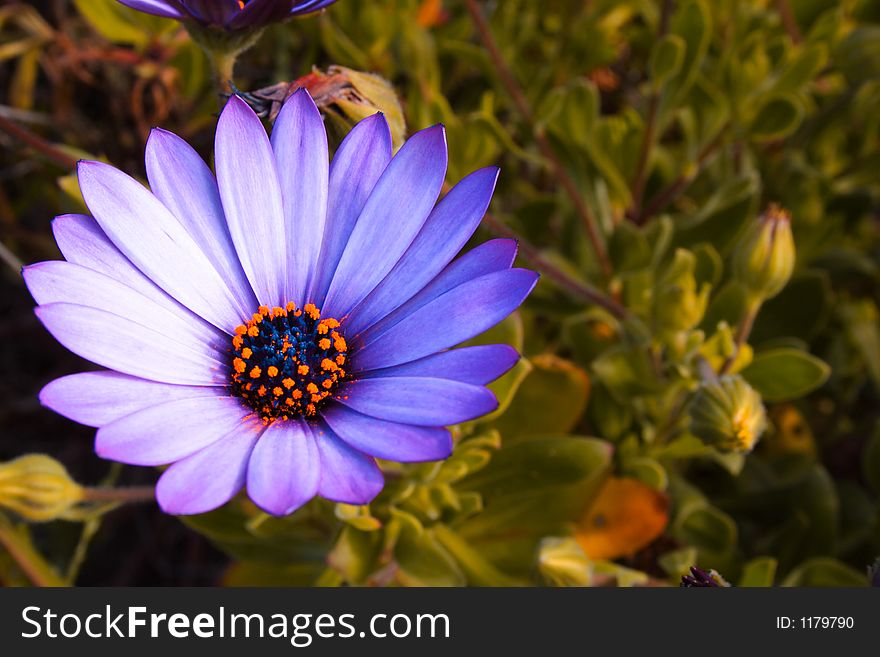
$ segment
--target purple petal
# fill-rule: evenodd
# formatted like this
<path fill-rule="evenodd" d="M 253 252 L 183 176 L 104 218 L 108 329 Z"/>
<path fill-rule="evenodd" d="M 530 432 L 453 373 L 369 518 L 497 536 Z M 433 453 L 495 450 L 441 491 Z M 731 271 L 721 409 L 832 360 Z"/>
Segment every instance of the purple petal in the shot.
<path fill-rule="evenodd" d="M 184 9 L 199 22 L 211 25 L 220 26 L 224 26 L 237 15 L 242 10 L 238 0 L 178 0 L 182 7 Z"/>
<path fill-rule="evenodd" d="M 228 346 L 228 336 L 215 327 L 185 311 L 190 317 L 181 317 L 170 303 L 160 305 L 131 288 L 96 271 L 65 261 L 49 261 L 25 267 L 23 274 L 27 287 L 38 304 L 67 303 L 98 309 L 126 318 L 192 350 L 201 352 L 222 364 L 226 361 L 224 353 Z"/>
<path fill-rule="evenodd" d="M 522 269 L 513 269 L 491 273 L 464 283 L 426 304 L 402 320 L 372 342 L 358 350 L 355 361 L 357 372 L 396 365 L 421 358 L 461 343 L 489 329 L 513 312 L 532 290 L 538 278 L 537 273 Z"/>
<path fill-rule="evenodd" d="M 335 397 L 339 402 L 360 413 L 393 422 L 423 426 L 442 426 L 455 424 L 479 417 L 495 410 L 499 405 L 493 393 L 484 387 L 443 379 L 412 377 L 391 377 L 388 378 L 364 379 L 345 384 Z"/>
<path fill-rule="evenodd" d="M 456 185 L 430 214 L 421 230 L 407 250 L 391 271 L 368 296 L 351 312 L 346 324 L 347 330 L 354 334 L 358 334 L 404 303 L 431 281 L 452 259 L 461 249 L 477 228 L 489 205 L 499 172 L 499 168 L 491 167 L 474 172 Z"/>
<path fill-rule="evenodd" d="M 320 457 L 310 428 L 304 421 L 277 421 L 268 427 L 256 445 L 249 461 L 247 477 L 248 496 L 261 508 L 272 515 L 281 516 L 289 514 L 310 500 L 317 493 L 320 480 Z"/>
<path fill-rule="evenodd" d="M 182 19 L 185 15 L 174 5 L 177 3 L 163 0 L 117 0 L 122 4 L 139 11 L 167 18 Z"/>
<path fill-rule="evenodd" d="M 320 481 L 317 493 L 322 497 L 337 502 L 360 505 L 369 503 L 381 490 L 384 484 L 384 479 L 381 471 L 373 458 L 353 448 L 338 438 L 325 423 L 312 429 L 320 457 Z"/>
<path fill-rule="evenodd" d="M 517 247 L 515 240 L 505 239 L 497 239 L 481 244 L 451 263 L 432 281 L 408 301 L 366 330 L 360 335 L 348 331 L 348 335 L 357 337 L 357 341 L 362 345 L 368 344 L 403 319 L 439 296 L 470 280 L 491 273 L 509 269 L 515 259 Z"/>
<path fill-rule="evenodd" d="M 284 104 L 273 127 L 271 142 L 277 163 L 282 192 L 289 258 L 287 299 L 302 304 L 309 300 L 305 297 L 310 280 L 315 274 L 326 222 L 328 185 L 328 149 L 326 133 L 320 112 L 306 89 L 298 89 Z"/>
<path fill-rule="evenodd" d="M 261 435 L 260 431 L 234 429 L 227 435 L 210 445 L 170 466 L 161 476 L 156 486 L 156 497 L 161 508 L 168 514 L 185 515 L 204 513 L 222 506 L 240 491 L 245 483 L 248 463 L 255 444 Z"/>
<path fill-rule="evenodd" d="M 392 144 L 390 130 L 384 116 L 379 113 L 363 119 L 347 135 L 337 150 L 330 166 L 329 177 L 328 211 L 316 277 L 312 284 L 310 297 L 317 305 L 321 306 L 340 259 L 359 216 L 376 183 L 391 160 Z"/>
<path fill-rule="evenodd" d="M 169 294 L 217 327 L 230 332 L 242 319 L 236 309 L 237 303 L 229 288 L 196 243 L 179 222 L 160 201 L 135 180 L 111 166 L 98 162 L 81 161 L 77 167 L 81 191 L 88 207 L 107 236 L 132 263 Z"/>
<path fill-rule="evenodd" d="M 184 317 L 199 318 L 196 314 L 183 306 L 160 288 L 131 263 L 110 241 L 92 217 L 84 215 L 63 215 L 55 218 L 52 224 L 53 233 L 59 248 L 67 261 L 100 272 L 122 283 Z"/>
<path fill-rule="evenodd" d="M 77 373 L 56 379 L 45 386 L 39 393 L 40 402 L 45 406 L 66 417 L 84 425 L 95 427 L 103 426 L 139 410 L 170 401 L 200 397 L 215 397 L 223 391 L 215 387 L 164 384 L 109 371 Z"/>
<path fill-rule="evenodd" d="M 237 302 L 237 311 L 240 317 L 249 317 L 258 304 L 239 261 L 227 227 L 216 181 L 209 168 L 195 150 L 181 138 L 165 130 L 153 129 L 147 142 L 145 159 L 148 179 L 153 193 L 177 218 L 193 239 L 201 248 L 214 267 L 226 282 Z"/>
<path fill-rule="evenodd" d="M 309 0 L 311 1 L 299 2 L 294 2 L 294 6 L 291 10 L 291 15 L 302 15 L 308 13 L 315 12 L 333 4 L 337 0 Z"/>
<path fill-rule="evenodd" d="M 129 375 L 172 384 L 213 386 L 226 384 L 228 368 L 203 351 L 196 351 L 139 324 L 106 311 L 65 303 L 53 303 L 36 308 L 35 312 L 49 332 L 64 346 L 78 355 L 97 364 Z"/>
<path fill-rule="evenodd" d="M 445 174 L 447 161 L 445 132 L 442 126 L 435 126 L 418 132 L 406 142 L 382 174 L 358 219 L 343 253 L 323 305 L 326 316 L 343 317 L 370 293 L 394 266 L 418 234 L 439 194 Z"/>
<path fill-rule="evenodd" d="M 259 27 L 283 20 L 290 14 L 291 4 L 290 0 L 285 1 L 279 0 L 251 0 L 242 8 L 237 10 L 228 23 L 228 28 L 233 30 Z"/>
<path fill-rule="evenodd" d="M 266 306 L 285 306 L 285 283 L 287 268 L 287 248 L 281 190 L 274 157 L 267 135 L 260 121 L 249 106 L 237 96 L 232 96 L 227 103 L 218 122 L 215 141 L 215 165 L 222 202 L 231 236 L 244 270 L 259 301 Z"/>
<path fill-rule="evenodd" d="M 175 462 L 196 452 L 214 443 L 234 430 L 243 435 L 247 433 L 257 434 L 262 428 L 262 423 L 252 418 L 253 412 L 240 403 L 239 399 L 227 396 L 214 396 L 171 401 L 144 409 L 126 416 L 99 429 L 96 435 L 95 453 L 104 458 L 134 465 L 161 465 Z"/>
<path fill-rule="evenodd" d="M 516 364 L 520 357 L 516 350 L 509 345 L 497 344 L 465 347 L 434 354 L 418 360 L 388 368 L 374 370 L 362 373 L 364 378 L 397 377 L 401 376 L 438 378 L 448 379 L 476 385 L 484 385 L 498 378 Z"/>
<path fill-rule="evenodd" d="M 452 452 L 452 441 L 450 432 L 444 428 L 416 426 L 385 421 L 356 412 L 341 404 L 336 404 L 322 412 L 323 419 L 341 439 L 356 449 L 375 457 L 400 462 L 418 462 L 446 459 Z"/>

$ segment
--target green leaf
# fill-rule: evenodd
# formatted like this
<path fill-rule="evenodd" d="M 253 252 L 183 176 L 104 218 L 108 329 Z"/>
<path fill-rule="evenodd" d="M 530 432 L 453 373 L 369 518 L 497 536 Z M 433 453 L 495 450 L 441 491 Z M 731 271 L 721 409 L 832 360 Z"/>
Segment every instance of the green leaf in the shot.
<path fill-rule="evenodd" d="M 512 529 L 536 538 L 564 528 L 565 524 L 579 517 L 591 500 L 609 467 L 613 450 L 609 443 L 597 439 L 565 436 L 535 438 L 518 442 L 500 449 L 485 468 L 461 481 L 460 489 L 480 492 L 484 501 L 484 512 L 462 524 L 460 530 L 461 536 L 472 541 Z"/>
<path fill-rule="evenodd" d="M 818 557 L 805 562 L 791 572 L 782 582 L 782 586 L 791 587 L 856 587 L 867 586 L 867 579 L 864 573 L 855 570 L 835 559 L 824 557 Z"/>
<path fill-rule="evenodd" d="M 749 134 L 751 138 L 760 141 L 767 141 L 781 139 L 792 133 L 799 125 L 803 117 L 804 111 L 800 102 L 796 97 L 789 95 L 781 95 L 771 99 L 761 106 L 749 127 Z"/>
<path fill-rule="evenodd" d="M 159 31 L 174 27 L 173 21 L 135 11 L 121 4 L 115 0 L 74 0 L 74 4 L 82 16 L 105 38 L 114 43 L 134 45 L 140 47 L 146 46 Z"/>
<path fill-rule="evenodd" d="M 680 36 L 673 34 L 667 34 L 655 43 L 651 53 L 649 64 L 650 75 L 655 88 L 660 88 L 681 69 L 687 45 Z"/>
<path fill-rule="evenodd" d="M 773 586 L 778 563 L 776 559 L 772 557 L 758 557 L 745 564 L 739 581 L 738 586 L 743 587 L 769 587 Z"/>
<path fill-rule="evenodd" d="M 493 427 L 500 432 L 505 442 L 528 436 L 564 433 L 572 430 L 586 409 L 590 386 L 589 377 L 583 369 L 571 362 L 545 353 L 531 359 L 532 371 L 527 374 L 515 393 L 505 412 L 493 422 Z"/>
<path fill-rule="evenodd" d="M 695 506 L 683 511 L 675 521 L 674 530 L 675 536 L 685 544 L 707 551 L 714 555 L 724 554 L 732 550 L 735 546 L 738 534 L 736 525 L 729 515 L 714 507 L 708 506 Z"/>
<path fill-rule="evenodd" d="M 743 377 L 761 394 L 765 401 L 773 402 L 799 398 L 820 387 L 830 376 L 830 367 L 820 359 L 807 353 L 789 348 L 779 348 L 759 352 L 755 355 L 751 364 L 741 372 Z"/>
<path fill-rule="evenodd" d="M 466 582 L 465 576 L 453 558 L 438 542 L 434 536 L 423 528 L 417 520 L 411 516 L 402 519 L 405 513 L 394 509 L 395 521 L 400 522 L 400 532 L 394 548 L 394 558 L 399 567 L 397 579 L 407 586 L 463 586 Z"/>

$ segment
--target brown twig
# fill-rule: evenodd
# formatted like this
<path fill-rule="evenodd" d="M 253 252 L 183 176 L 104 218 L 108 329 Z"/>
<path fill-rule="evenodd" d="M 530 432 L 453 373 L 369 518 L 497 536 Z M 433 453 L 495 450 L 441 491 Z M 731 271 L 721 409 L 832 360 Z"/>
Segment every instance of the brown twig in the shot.
<path fill-rule="evenodd" d="M 554 174 L 570 198 L 587 234 L 596 258 L 605 277 L 610 278 L 613 273 L 595 218 L 580 193 L 575 182 L 568 173 L 542 130 L 536 128 L 532 109 L 523 91 L 503 57 L 493 36 L 490 28 L 475 0 L 464 0 L 482 42 L 494 64 L 504 86 L 511 97 L 519 112 L 531 128 L 536 143 L 545 159 L 549 162 Z"/>
<path fill-rule="evenodd" d="M 653 87 L 653 81 L 646 119 L 644 136 L 641 146 L 635 174 L 631 186 L 631 206 L 626 215 L 632 219 L 639 217 L 641 211 L 642 199 L 647 179 L 649 156 L 655 140 L 656 136 L 660 102 L 660 89 Z M 664 0 L 658 30 L 658 40 L 663 38 L 667 34 L 672 7 L 672 0 Z"/>
<path fill-rule="evenodd" d="M 110 502 L 129 503 L 150 502 L 155 499 L 155 489 L 151 486 L 142 486 L 138 487 L 116 488 L 84 488 L 84 500 L 94 502 Z"/>
<path fill-rule="evenodd" d="M 724 142 L 724 137 L 726 130 L 726 126 L 721 128 L 715 138 L 701 150 L 695 162 L 689 166 L 670 184 L 659 192 L 647 203 L 644 209 L 634 220 L 637 224 L 642 225 L 649 219 L 676 199 L 680 194 L 700 173 L 708 160 L 714 155 Z"/>
<path fill-rule="evenodd" d="M 538 248 L 520 237 L 511 229 L 491 214 L 487 213 L 483 219 L 483 224 L 493 233 L 500 236 L 517 240 L 519 248 L 520 255 L 540 272 L 555 283 L 562 289 L 575 297 L 600 306 L 607 310 L 618 319 L 623 319 L 628 315 L 627 310 L 611 297 L 592 287 L 572 277 L 543 256 Z"/>
<path fill-rule="evenodd" d="M 0 130 L 1 130 L 23 142 L 56 164 L 63 168 L 73 170 L 76 165 L 76 160 L 65 153 L 60 149 L 35 134 L 0 115 Z"/>
<path fill-rule="evenodd" d="M 792 42 L 795 44 L 801 43 L 803 39 L 792 10 L 788 0 L 776 0 L 776 5 L 784 28 Z"/>

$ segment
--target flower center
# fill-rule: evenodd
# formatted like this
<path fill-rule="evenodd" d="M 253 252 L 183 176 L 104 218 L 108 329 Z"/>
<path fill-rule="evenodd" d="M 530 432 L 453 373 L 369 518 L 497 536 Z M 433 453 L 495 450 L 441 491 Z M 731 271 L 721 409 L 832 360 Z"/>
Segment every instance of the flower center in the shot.
<path fill-rule="evenodd" d="M 347 344 L 339 330 L 340 322 L 333 318 L 321 318 L 319 309 L 314 304 L 307 304 L 300 310 L 292 301 L 285 308 L 261 306 L 248 321 L 235 329 L 231 364 L 230 387 L 232 394 L 238 396 L 259 414 L 265 424 L 300 416 L 315 416 L 321 404 L 332 394 L 346 374 L 344 367 L 347 356 Z"/>

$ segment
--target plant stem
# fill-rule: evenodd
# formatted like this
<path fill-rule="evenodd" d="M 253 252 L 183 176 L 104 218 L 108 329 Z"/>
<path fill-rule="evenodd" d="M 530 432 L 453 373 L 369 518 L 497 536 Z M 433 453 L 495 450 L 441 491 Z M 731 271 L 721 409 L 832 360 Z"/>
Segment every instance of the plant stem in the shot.
<path fill-rule="evenodd" d="M 600 306 L 607 310 L 618 319 L 623 319 L 627 317 L 628 311 L 614 299 L 599 290 L 572 277 L 543 256 L 538 248 L 522 238 L 493 215 L 488 213 L 483 217 L 483 222 L 489 230 L 499 236 L 514 239 L 518 242 L 519 250 L 522 257 L 544 275 L 553 281 L 561 288 L 575 297 Z"/>
<path fill-rule="evenodd" d="M 646 120 L 644 138 L 642 142 L 637 165 L 631 188 L 631 206 L 627 214 L 631 219 L 638 218 L 641 211 L 642 199 L 647 178 L 649 157 L 656 138 L 656 135 L 660 101 L 660 91 L 652 85 Z M 666 35 L 672 8 L 672 0 L 664 0 L 658 30 L 658 41 Z"/>
<path fill-rule="evenodd" d="M 232 82 L 234 78 L 234 70 L 238 55 L 238 53 L 233 53 L 214 50 L 207 51 L 211 64 L 214 84 L 220 98 L 221 109 L 223 103 L 222 99 L 228 94 L 232 93 Z"/>
<path fill-rule="evenodd" d="M 142 486 L 140 487 L 116 488 L 84 488 L 84 501 L 101 502 L 108 502 L 131 503 L 149 502 L 155 500 L 155 489 L 151 486 Z"/>
<path fill-rule="evenodd" d="M 37 552 L 26 538 L 12 525 L 4 518 L 0 518 L 0 544 L 5 548 L 21 571 L 34 585 L 42 587 L 64 587 L 68 584 L 59 576 L 48 562 Z"/>
<path fill-rule="evenodd" d="M 711 157 L 717 152 L 724 142 L 724 137 L 726 130 L 726 125 L 719 130 L 715 138 L 700 151 L 695 162 L 685 168 L 676 179 L 652 198 L 641 213 L 633 218 L 636 224 L 643 225 L 649 218 L 662 210 L 679 196 L 684 189 L 697 177 Z"/>
<path fill-rule="evenodd" d="M 77 161 L 68 155 L 63 151 L 30 131 L 20 126 L 4 116 L 0 115 L 0 130 L 10 135 L 23 142 L 62 168 L 71 170 L 75 168 Z"/>
<path fill-rule="evenodd" d="M 760 299 L 755 301 L 750 301 L 746 309 L 746 311 L 739 324 L 734 338 L 735 342 L 735 350 L 733 355 L 725 360 L 719 371 L 719 375 L 723 375 L 727 373 L 738 356 L 741 349 L 747 341 L 749 337 L 762 304 Z"/>
<path fill-rule="evenodd" d="M 478 33 L 502 81 L 518 110 L 530 128 L 536 143 L 543 156 L 549 163 L 554 174 L 571 200 L 585 230 L 596 258 L 605 278 L 610 279 L 613 273 L 595 218 L 580 193 L 576 184 L 563 165 L 543 131 L 535 127 L 533 111 L 523 91 L 503 57 L 493 36 L 490 28 L 475 0 L 465 0 L 466 7 L 471 16 Z"/>

